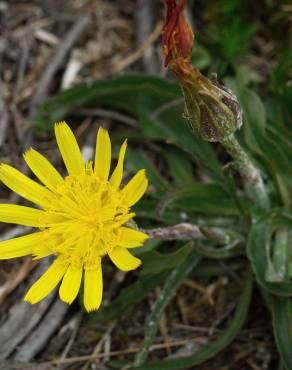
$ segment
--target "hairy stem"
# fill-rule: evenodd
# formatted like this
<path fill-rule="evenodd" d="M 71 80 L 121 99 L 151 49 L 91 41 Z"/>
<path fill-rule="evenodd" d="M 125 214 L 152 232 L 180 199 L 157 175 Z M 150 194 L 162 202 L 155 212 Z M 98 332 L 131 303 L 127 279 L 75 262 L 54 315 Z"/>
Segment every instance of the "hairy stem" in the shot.
<path fill-rule="evenodd" d="M 260 210 L 265 212 L 269 210 L 269 200 L 266 189 L 261 176 L 259 169 L 254 166 L 254 165 L 246 153 L 237 140 L 234 135 L 230 135 L 230 136 L 222 140 L 221 143 L 224 147 L 228 153 L 233 159 L 235 163 L 237 169 L 241 176 L 243 180 L 246 193 L 249 197 L 251 201 L 255 202 L 257 206 Z"/>
<path fill-rule="evenodd" d="M 230 242 L 233 238 L 227 233 L 218 228 L 212 228 L 200 226 L 195 224 L 185 223 L 182 223 L 171 226 L 162 228 L 148 229 L 139 229 L 149 235 L 150 239 L 173 240 L 183 240 L 206 239 L 212 240 L 220 244 L 226 244 Z"/>

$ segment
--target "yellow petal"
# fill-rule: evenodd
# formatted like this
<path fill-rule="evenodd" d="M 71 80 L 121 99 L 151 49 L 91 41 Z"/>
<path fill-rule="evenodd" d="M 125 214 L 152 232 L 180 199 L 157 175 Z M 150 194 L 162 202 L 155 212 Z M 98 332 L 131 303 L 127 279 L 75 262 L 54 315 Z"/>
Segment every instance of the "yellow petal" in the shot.
<path fill-rule="evenodd" d="M 141 264 L 141 260 L 135 257 L 126 249 L 118 246 L 113 249 L 113 251 L 109 253 L 109 256 L 112 261 L 120 270 L 127 271 L 133 270 L 137 268 Z"/>
<path fill-rule="evenodd" d="M 123 174 L 124 159 L 126 151 L 127 145 L 127 140 L 125 140 L 121 147 L 119 154 L 118 162 L 116 167 L 110 179 L 111 186 L 112 185 L 118 188 L 120 185 L 122 180 Z"/>
<path fill-rule="evenodd" d="M 100 179 L 105 181 L 108 180 L 109 172 L 110 172 L 111 156 L 111 144 L 108 132 L 107 130 L 101 127 L 100 127 L 98 131 L 96 143 L 96 147 L 94 167 L 94 172 Z"/>
<path fill-rule="evenodd" d="M 40 232 L 27 235 L 0 242 L 0 259 L 7 259 L 25 256 L 31 254 L 34 247 L 38 245 L 43 242 L 43 232 Z"/>
<path fill-rule="evenodd" d="M 77 175 L 85 172 L 85 169 L 81 153 L 77 142 L 75 137 L 69 126 L 64 122 L 59 123 L 55 124 L 55 132 L 57 143 L 63 159 L 68 172 L 71 175 Z"/>
<path fill-rule="evenodd" d="M 31 255 L 32 253 L 33 260 L 38 260 L 42 258 L 46 257 L 53 254 L 53 253 L 52 249 L 49 249 L 48 245 L 44 244 L 37 244 L 39 245 L 34 245 L 32 248 L 32 250 Z"/>
<path fill-rule="evenodd" d="M 63 263 L 58 259 L 56 259 L 46 272 L 35 282 L 29 290 L 24 299 L 26 301 L 32 304 L 39 302 L 52 292 L 52 291 L 58 284 L 64 275 L 67 269 L 68 264 Z"/>
<path fill-rule="evenodd" d="M 84 305 L 87 312 L 98 310 L 102 300 L 103 286 L 102 269 L 101 264 L 96 270 L 85 268 L 84 277 Z"/>
<path fill-rule="evenodd" d="M 0 179 L 5 185 L 18 194 L 27 199 L 44 207 L 47 203 L 47 199 L 51 197 L 51 192 L 47 189 L 29 178 L 21 173 L 21 172 L 10 166 L 5 164 L 0 164 Z"/>
<path fill-rule="evenodd" d="M 148 239 L 148 235 L 142 232 L 132 229 L 124 227 L 121 227 L 121 234 L 120 239 L 118 243 L 119 246 L 127 248 L 132 248 L 141 246 Z"/>
<path fill-rule="evenodd" d="M 43 156 L 32 148 L 31 147 L 28 151 L 23 154 L 25 160 L 28 165 L 32 171 L 44 185 L 53 190 L 63 181 L 62 177 L 52 164 Z"/>
<path fill-rule="evenodd" d="M 27 226 L 40 227 L 40 221 L 41 217 L 46 213 L 42 211 L 37 209 L 24 206 L 9 204 L 0 204 L 0 221 L 3 222 L 23 225 Z"/>
<path fill-rule="evenodd" d="M 122 190 L 122 194 L 124 197 L 124 201 L 126 205 L 130 206 L 136 203 L 142 197 L 146 190 L 148 185 L 148 181 L 146 177 L 145 170 L 141 170 L 137 172 L 137 173 L 128 183 Z"/>
<path fill-rule="evenodd" d="M 115 222 L 115 226 L 118 227 L 119 227 L 124 224 L 126 223 L 136 216 L 136 214 L 134 213 L 129 213 L 121 216 L 117 216 L 117 221 Z"/>
<path fill-rule="evenodd" d="M 70 265 L 67 270 L 62 281 L 59 292 L 60 298 L 66 303 L 70 304 L 73 302 L 77 295 L 79 291 L 81 283 L 82 277 L 82 271 L 83 269 L 81 265 L 81 267 L 77 267 Z"/>

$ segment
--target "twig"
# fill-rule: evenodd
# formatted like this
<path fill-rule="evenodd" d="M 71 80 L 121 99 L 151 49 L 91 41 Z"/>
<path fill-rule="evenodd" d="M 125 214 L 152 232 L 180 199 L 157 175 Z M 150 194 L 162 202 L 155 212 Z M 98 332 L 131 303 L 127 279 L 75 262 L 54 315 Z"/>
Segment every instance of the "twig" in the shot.
<path fill-rule="evenodd" d="M 19 104 L 21 100 L 21 90 L 23 87 L 23 83 L 25 76 L 26 71 L 29 60 L 30 52 L 32 41 L 31 37 L 21 37 L 21 53 L 20 57 L 18 61 L 18 66 L 15 85 L 14 85 L 11 104 L 10 105 L 10 109 L 12 117 L 12 122 L 18 142 L 22 144 L 25 134 L 25 127 L 23 123 L 23 116 L 19 108 Z"/>
<path fill-rule="evenodd" d="M 62 360 L 66 358 L 71 348 L 78 333 L 82 320 L 84 315 L 82 311 L 81 311 L 72 319 L 59 331 L 58 335 L 62 335 L 62 332 L 67 329 L 64 328 L 70 328 L 72 331 L 69 340 L 62 353 L 60 357 L 60 360 Z"/>
<path fill-rule="evenodd" d="M 127 124 L 132 127 L 137 127 L 139 122 L 135 119 L 124 114 L 122 114 L 118 112 L 100 108 L 96 108 L 94 109 L 81 109 L 78 114 L 93 116 L 98 116 L 113 119 L 121 122 Z"/>
<path fill-rule="evenodd" d="M 48 340 L 58 327 L 68 311 L 69 307 L 68 305 L 59 300 L 56 300 L 46 315 L 42 320 L 36 329 L 30 335 L 26 340 L 24 344 L 17 348 L 17 352 L 13 357 L 16 361 L 28 362 L 47 345 Z"/>
<path fill-rule="evenodd" d="M 209 329 L 209 331 L 208 335 L 211 336 L 215 333 L 214 332 L 217 328 L 226 318 L 230 316 L 232 312 L 235 308 L 237 303 L 233 302 L 225 309 L 224 310 L 223 314 L 220 316 L 214 321 Z"/>
<path fill-rule="evenodd" d="M 44 315 L 54 298 L 54 294 L 53 293 L 37 305 L 31 305 L 25 302 L 21 302 L 17 301 L 11 308 L 7 319 L 0 329 L 0 359 L 6 359 L 32 330 L 34 329 Z M 31 285 L 44 271 L 48 266 L 48 260 L 42 260 L 39 265 L 39 267 L 30 280 Z"/>
<path fill-rule="evenodd" d="M 2 304 L 6 297 L 24 280 L 27 276 L 30 271 L 35 267 L 36 263 L 37 262 L 33 261 L 29 258 L 27 258 L 22 265 L 17 271 L 15 274 L 9 274 L 7 281 L 2 285 L 0 287 L 0 304 Z"/>
<path fill-rule="evenodd" d="M 210 335 L 210 328 L 208 327 L 203 327 L 193 326 L 179 323 L 175 323 L 171 326 L 174 328 L 187 331 L 199 333 L 202 333 Z M 214 328 L 213 332 L 217 334 L 222 332 L 222 330 Z"/>
<path fill-rule="evenodd" d="M 32 229 L 31 227 L 19 226 L 17 226 L 13 228 L 4 233 L 0 236 L 0 241 L 2 241 L 14 238 L 25 234 L 33 230 Z"/>
<path fill-rule="evenodd" d="M 138 60 L 143 56 L 145 52 L 160 35 L 162 30 L 162 22 L 159 22 L 156 26 L 154 30 L 150 35 L 149 37 L 141 47 L 127 57 L 112 64 L 112 73 L 116 73 L 120 72 Z"/>
<path fill-rule="evenodd" d="M 102 353 L 94 355 L 77 356 L 75 357 L 67 358 L 61 361 L 57 359 L 41 363 L 39 364 L 42 365 L 51 365 L 59 363 L 62 364 L 68 364 L 77 362 L 81 362 L 103 358 L 108 356 L 112 357 L 117 356 L 128 354 L 137 353 L 140 349 L 140 347 L 136 347 L 125 350 L 120 350 L 112 351 L 108 353 Z M 192 340 L 196 340 L 198 338 L 196 337 L 194 338 L 190 338 L 171 342 L 152 345 L 150 348 L 150 351 L 158 350 L 167 348 L 168 347 L 176 347 L 181 346 L 187 343 Z"/>
<path fill-rule="evenodd" d="M 63 62 L 66 56 L 76 41 L 89 23 L 90 17 L 87 15 L 82 15 L 72 27 L 61 42 L 57 49 L 56 53 L 50 61 L 48 62 L 47 67 L 39 81 L 39 83 L 34 97 L 31 104 L 30 111 L 30 117 L 34 113 L 39 104 L 46 98 L 49 88 L 50 83 L 54 75 L 60 66 Z"/>
<path fill-rule="evenodd" d="M 15 86 L 13 92 L 13 100 L 15 104 L 15 106 L 19 99 L 19 93 L 22 87 L 28 62 L 29 61 L 29 57 L 31 45 L 31 39 L 22 37 L 21 42 L 22 40 L 21 47 L 22 51 L 20 59 L 18 62 L 18 67 Z"/>
<path fill-rule="evenodd" d="M 44 364 L 32 363 L 27 364 L 20 362 L 12 361 L 8 360 L 6 361 L 0 361 L 0 370 L 56 370 L 56 368 L 49 365 Z"/>
<path fill-rule="evenodd" d="M 136 41 L 139 46 L 144 43 L 150 35 L 153 28 L 154 21 L 153 16 L 155 14 L 154 9 L 154 2 L 147 0 L 136 0 L 136 21 L 137 29 L 136 36 L 137 40 Z M 153 45 L 151 45 L 144 54 L 142 59 L 144 68 L 147 74 L 157 74 L 160 70 L 157 59 L 155 54 L 155 50 Z"/>
<path fill-rule="evenodd" d="M 100 352 L 103 345 L 106 340 L 110 335 L 116 324 L 116 321 L 115 321 L 111 323 L 110 324 L 106 331 L 102 337 L 97 344 L 95 348 L 92 353 L 92 356 L 96 356 Z M 82 368 L 81 370 L 87 370 L 89 365 L 88 361 Z M 109 352 L 107 350 L 107 354 L 106 352 L 105 355 L 108 355 Z"/>
<path fill-rule="evenodd" d="M 4 99 L 1 92 L 3 91 L 2 84 L 3 84 L 1 80 L 0 82 L 0 147 L 1 147 L 6 138 L 7 131 L 8 127 L 9 115 L 5 105 Z"/>

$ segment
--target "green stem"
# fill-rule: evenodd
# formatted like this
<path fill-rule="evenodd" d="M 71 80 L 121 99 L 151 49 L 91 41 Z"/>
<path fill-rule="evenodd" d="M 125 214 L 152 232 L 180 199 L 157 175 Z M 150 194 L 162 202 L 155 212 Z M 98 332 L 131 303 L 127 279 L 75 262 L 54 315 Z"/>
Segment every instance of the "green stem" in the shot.
<path fill-rule="evenodd" d="M 184 279 L 197 264 L 201 258 L 201 257 L 198 253 L 194 251 L 182 264 L 177 266 L 172 272 L 168 278 L 157 300 L 153 306 L 151 314 L 150 314 L 146 328 L 144 340 L 143 344 L 140 350 L 136 355 L 133 365 L 134 367 L 142 365 L 146 361 L 150 347 L 154 340 L 156 335 L 158 323 L 161 316 L 163 312 L 167 305 L 176 293 L 179 287 Z"/>
<path fill-rule="evenodd" d="M 236 167 L 238 171 L 242 177 L 246 194 L 249 196 L 250 200 L 254 202 L 260 210 L 265 212 L 269 210 L 269 198 L 259 170 L 260 169 L 256 168 L 246 153 L 237 140 L 234 135 L 230 135 L 230 136 L 222 140 L 221 143 L 224 147 L 228 153 L 233 159 L 235 163 Z"/>

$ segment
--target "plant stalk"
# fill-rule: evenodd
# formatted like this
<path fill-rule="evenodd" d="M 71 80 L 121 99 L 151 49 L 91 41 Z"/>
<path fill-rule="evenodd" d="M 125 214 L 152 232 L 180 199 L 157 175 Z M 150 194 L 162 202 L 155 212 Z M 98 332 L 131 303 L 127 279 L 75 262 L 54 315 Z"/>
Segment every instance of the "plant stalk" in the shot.
<path fill-rule="evenodd" d="M 235 163 L 237 170 L 240 174 L 243 180 L 244 184 L 244 189 L 250 200 L 256 203 L 258 209 L 262 211 L 267 212 L 270 206 L 269 202 L 269 198 L 262 178 L 259 169 L 255 167 L 247 154 L 241 146 L 237 140 L 234 135 L 231 135 L 221 141 L 221 143 L 224 147 L 228 153 L 233 159 Z"/>

